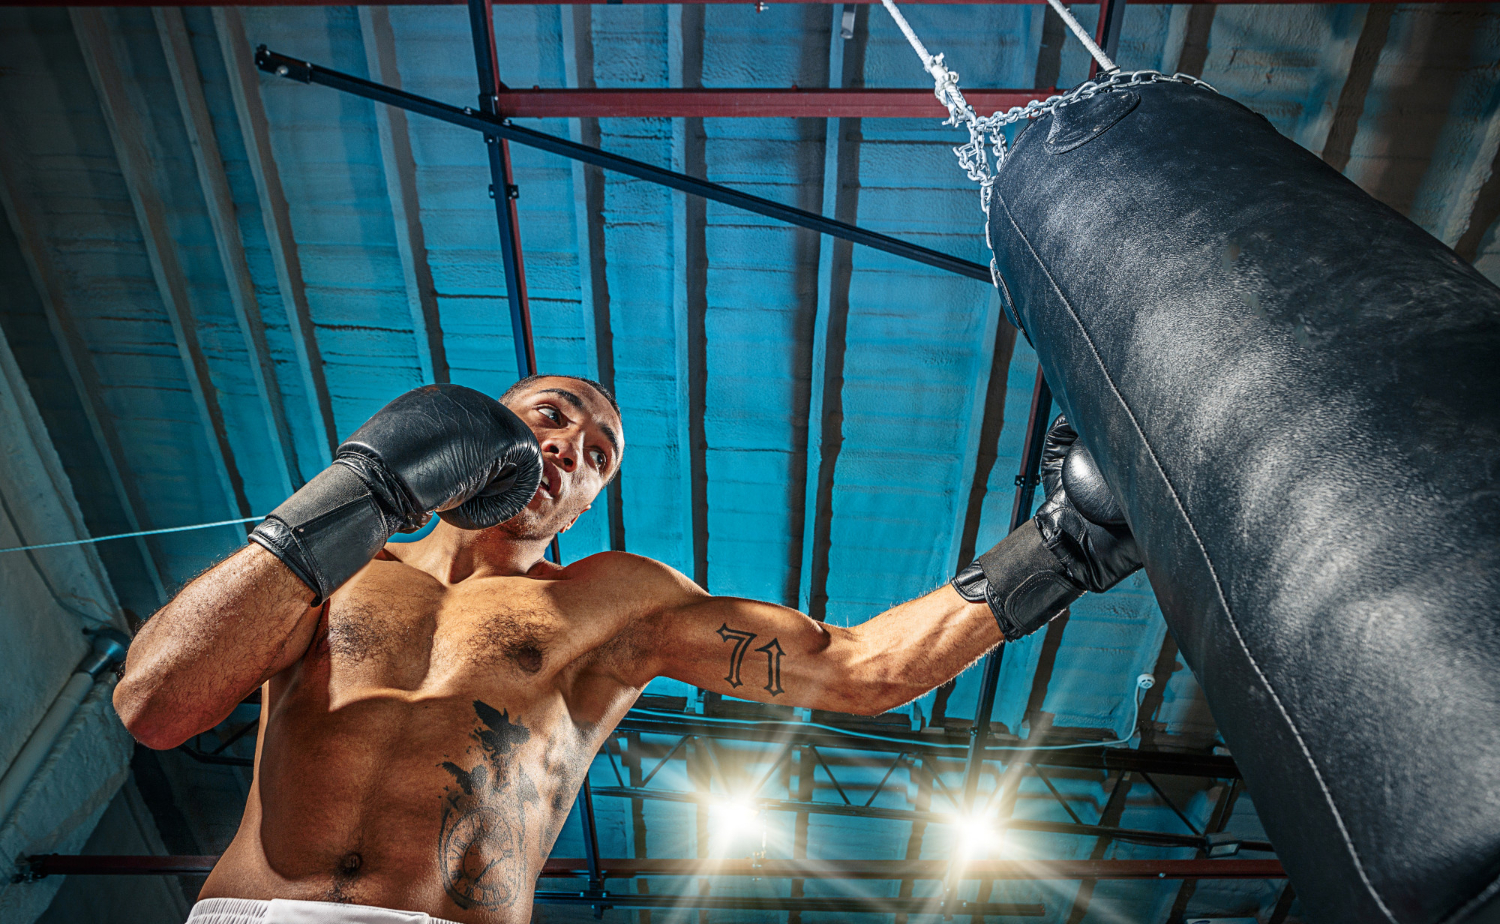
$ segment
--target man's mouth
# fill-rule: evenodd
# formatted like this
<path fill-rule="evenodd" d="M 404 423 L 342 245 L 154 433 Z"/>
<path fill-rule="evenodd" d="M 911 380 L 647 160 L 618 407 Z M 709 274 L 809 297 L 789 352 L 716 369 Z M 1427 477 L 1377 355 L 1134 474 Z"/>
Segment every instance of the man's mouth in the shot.
<path fill-rule="evenodd" d="M 538 493 L 543 494 L 549 498 L 556 500 L 560 481 L 559 475 L 556 469 L 549 464 L 544 464 L 543 471 L 543 476 L 538 487 Z"/>

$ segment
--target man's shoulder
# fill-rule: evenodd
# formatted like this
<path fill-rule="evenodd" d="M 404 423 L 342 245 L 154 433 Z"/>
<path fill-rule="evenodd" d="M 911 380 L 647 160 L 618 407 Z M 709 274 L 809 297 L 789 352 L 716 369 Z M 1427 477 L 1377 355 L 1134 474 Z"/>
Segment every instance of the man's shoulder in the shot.
<path fill-rule="evenodd" d="M 643 556 L 625 552 L 605 551 L 580 560 L 567 567 L 565 577 L 587 587 L 589 594 L 610 604 L 641 615 L 704 593 L 689 578 L 665 563 Z"/>
<path fill-rule="evenodd" d="M 658 580 L 675 580 L 682 577 L 681 573 L 661 562 L 638 554 L 620 551 L 604 551 L 581 559 L 569 565 L 565 570 L 570 577 L 579 576 L 624 578 L 631 577 Z"/>

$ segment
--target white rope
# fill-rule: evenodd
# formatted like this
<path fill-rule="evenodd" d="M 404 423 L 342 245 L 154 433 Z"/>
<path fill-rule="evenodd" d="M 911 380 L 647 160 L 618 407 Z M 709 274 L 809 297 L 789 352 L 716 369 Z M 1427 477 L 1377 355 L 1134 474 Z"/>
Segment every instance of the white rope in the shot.
<path fill-rule="evenodd" d="M 892 0 L 880 0 L 934 80 L 934 94 L 950 114 L 945 124 L 967 128 L 969 141 L 952 149 L 969 178 L 981 186 L 981 206 L 988 215 L 990 190 L 995 178 L 995 170 L 1003 164 L 1008 152 L 1004 130 L 1007 126 L 1051 113 L 1060 108 L 1112 90 L 1125 89 L 1166 80 L 1186 83 L 1212 90 L 1210 86 L 1197 78 L 1186 74 L 1165 75 L 1151 69 L 1123 74 L 1060 0 L 1047 0 L 1102 68 L 1100 76 L 1063 93 L 980 118 L 968 104 L 958 86 L 959 75 L 947 67 L 942 54 L 932 55 Z M 996 165 L 992 168 L 990 161 L 992 154 Z"/>
<path fill-rule="evenodd" d="M 220 526 L 241 524 L 260 520 L 264 517 L 249 517 L 183 526 L 133 532 L 74 540 L 5 548 L 0 548 L 0 553 L 26 551 L 95 543 L 112 540 L 196 530 Z"/>
<path fill-rule="evenodd" d="M 892 17 L 913 49 L 921 60 L 924 68 L 934 80 L 934 94 L 951 114 L 947 124 L 969 126 L 972 135 L 977 118 L 973 109 L 966 101 L 958 87 L 959 75 L 947 67 L 942 54 L 931 55 L 892 0 L 880 0 Z"/>
<path fill-rule="evenodd" d="M 1046 0 L 1089 52 L 1106 74 L 1116 72 L 1120 69 L 1097 44 L 1062 2 L 1062 0 Z"/>
<path fill-rule="evenodd" d="M 921 59 L 925 68 L 931 72 L 933 59 L 921 41 L 916 35 L 903 15 L 892 0 L 882 0 L 883 5 L 893 18 L 908 41 Z"/>

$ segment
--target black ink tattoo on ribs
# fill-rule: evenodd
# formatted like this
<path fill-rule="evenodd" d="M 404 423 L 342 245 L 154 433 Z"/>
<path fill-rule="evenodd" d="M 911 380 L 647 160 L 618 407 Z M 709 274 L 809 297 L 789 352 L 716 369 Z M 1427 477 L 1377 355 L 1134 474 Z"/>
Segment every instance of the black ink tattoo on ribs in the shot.
<path fill-rule="evenodd" d="M 730 654 L 729 672 L 724 678 L 731 688 L 737 688 L 742 685 L 741 676 L 741 668 L 745 655 L 751 644 L 757 637 L 756 633 L 729 628 L 725 622 L 717 632 L 723 642 L 733 642 L 734 646 Z M 777 638 L 773 638 L 769 643 L 754 650 L 765 654 L 767 658 L 767 683 L 763 688 L 773 697 L 785 692 L 781 684 L 781 663 L 784 653 Z"/>
<path fill-rule="evenodd" d="M 532 737 L 527 727 L 510 721 L 507 713 L 476 700 L 473 704 L 478 720 L 471 735 L 479 751 L 479 759 L 468 771 L 447 760 L 440 765 L 453 777 L 456 785 L 445 788 L 438 853 L 439 864 L 448 896 L 462 909 L 481 907 L 492 910 L 512 904 L 525 884 L 521 882 L 527 853 L 526 826 L 528 809 L 541 801 L 536 785 L 516 759 L 515 751 Z"/>

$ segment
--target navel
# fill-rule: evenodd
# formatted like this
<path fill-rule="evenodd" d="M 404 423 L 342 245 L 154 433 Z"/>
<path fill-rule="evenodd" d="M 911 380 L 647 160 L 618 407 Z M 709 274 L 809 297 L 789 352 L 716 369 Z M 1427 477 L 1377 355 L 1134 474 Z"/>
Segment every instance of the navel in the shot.
<path fill-rule="evenodd" d="M 352 877 L 358 874 L 362 866 L 362 857 L 360 853 L 351 851 L 343 856 L 338 863 L 338 876 L 344 878 Z"/>

